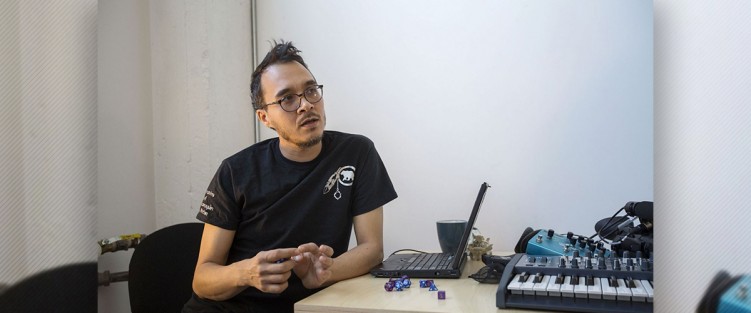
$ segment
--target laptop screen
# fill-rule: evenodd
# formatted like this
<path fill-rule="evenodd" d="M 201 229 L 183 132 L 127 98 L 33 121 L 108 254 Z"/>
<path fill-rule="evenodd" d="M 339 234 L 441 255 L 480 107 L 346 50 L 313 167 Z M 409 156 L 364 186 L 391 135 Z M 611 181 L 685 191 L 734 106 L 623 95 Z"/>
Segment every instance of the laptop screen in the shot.
<path fill-rule="evenodd" d="M 459 245 L 458 250 L 454 253 L 454 257 L 452 263 L 452 267 L 458 266 L 464 256 L 463 255 L 466 249 L 470 235 L 481 205 L 484 200 L 485 195 L 488 187 L 491 187 L 485 182 L 482 184 L 475 202 L 469 219 L 466 226 Z"/>

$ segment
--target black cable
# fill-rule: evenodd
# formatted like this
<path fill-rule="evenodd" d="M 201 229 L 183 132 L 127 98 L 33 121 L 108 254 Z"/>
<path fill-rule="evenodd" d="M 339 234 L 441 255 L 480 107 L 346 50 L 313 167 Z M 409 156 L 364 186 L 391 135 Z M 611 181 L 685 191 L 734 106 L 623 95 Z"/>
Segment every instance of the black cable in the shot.
<path fill-rule="evenodd" d="M 608 244 L 611 244 L 604 238 L 612 234 L 616 231 L 617 231 L 617 227 L 615 230 L 611 230 L 608 234 L 602 235 L 600 233 L 602 230 L 607 228 L 618 214 L 622 211 L 623 211 L 625 207 L 623 207 L 617 211 L 608 221 L 605 225 L 598 230 L 596 234 L 592 235 L 590 238 L 594 237 L 596 236 L 600 238 L 600 241 L 602 241 Z"/>
<path fill-rule="evenodd" d="M 423 254 L 428 253 L 423 251 L 412 249 L 401 249 L 399 250 L 393 251 L 391 255 L 398 254 L 396 253 L 408 251 L 413 252 L 415 252 Z"/>

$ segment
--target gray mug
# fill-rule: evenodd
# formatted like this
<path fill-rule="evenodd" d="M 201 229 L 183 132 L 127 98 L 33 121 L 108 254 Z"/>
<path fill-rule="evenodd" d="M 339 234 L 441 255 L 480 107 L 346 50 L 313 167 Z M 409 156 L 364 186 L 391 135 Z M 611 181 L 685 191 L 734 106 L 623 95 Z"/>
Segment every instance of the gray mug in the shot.
<path fill-rule="evenodd" d="M 454 253 L 458 248 L 467 224 L 467 220 L 441 220 L 436 222 L 438 239 L 441 249 L 443 253 Z"/>

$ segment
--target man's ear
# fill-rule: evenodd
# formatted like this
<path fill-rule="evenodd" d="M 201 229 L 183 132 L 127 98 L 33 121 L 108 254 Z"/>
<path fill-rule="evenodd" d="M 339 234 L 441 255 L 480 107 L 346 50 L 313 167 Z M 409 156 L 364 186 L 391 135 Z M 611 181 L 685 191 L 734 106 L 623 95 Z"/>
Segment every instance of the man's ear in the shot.
<path fill-rule="evenodd" d="M 256 111 L 256 115 L 259 121 L 260 121 L 267 127 L 273 130 L 275 130 L 270 124 L 270 122 L 268 118 L 268 112 L 264 109 L 259 109 L 257 110 Z"/>
<path fill-rule="evenodd" d="M 268 113 L 266 110 L 262 109 L 257 109 L 255 112 L 258 119 L 260 121 L 265 125 L 268 127 Z"/>

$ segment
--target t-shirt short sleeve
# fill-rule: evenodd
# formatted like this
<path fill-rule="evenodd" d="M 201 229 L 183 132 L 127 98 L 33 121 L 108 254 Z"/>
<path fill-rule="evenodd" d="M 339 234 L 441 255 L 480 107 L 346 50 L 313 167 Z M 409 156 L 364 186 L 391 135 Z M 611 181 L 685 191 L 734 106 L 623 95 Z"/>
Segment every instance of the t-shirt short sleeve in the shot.
<path fill-rule="evenodd" d="M 220 166 L 210 183 L 205 194 L 196 218 L 206 223 L 228 230 L 237 230 L 240 219 L 241 210 L 235 199 L 232 181 L 231 167 L 225 159 Z"/>
<path fill-rule="evenodd" d="M 362 165 L 363 169 L 357 169 L 356 190 L 357 189 L 352 210 L 354 216 L 369 212 L 395 199 L 397 195 L 384 164 L 373 143 L 370 139 L 363 137 L 366 142 L 367 146 L 365 158 Z"/>

